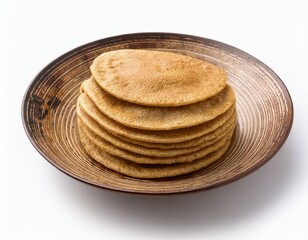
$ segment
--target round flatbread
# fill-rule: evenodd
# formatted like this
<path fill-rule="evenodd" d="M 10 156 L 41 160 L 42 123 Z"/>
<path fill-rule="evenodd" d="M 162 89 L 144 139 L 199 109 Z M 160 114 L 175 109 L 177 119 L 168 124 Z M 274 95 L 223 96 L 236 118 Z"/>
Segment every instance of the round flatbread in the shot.
<path fill-rule="evenodd" d="M 193 127 L 186 128 L 169 131 L 151 131 L 139 129 L 131 128 L 118 123 L 105 115 L 101 112 L 99 110 L 93 102 L 87 95 L 86 93 L 82 93 L 78 98 L 77 104 L 80 108 L 84 112 L 91 117 L 96 121 L 105 129 L 109 132 L 120 137 L 132 139 L 143 142 L 164 144 L 171 143 L 177 143 L 191 140 L 202 136 L 213 131 L 228 122 L 235 112 L 235 103 L 224 113 L 212 120 Z"/>
<path fill-rule="evenodd" d="M 190 173 L 201 169 L 220 159 L 227 150 L 231 142 L 231 139 L 228 139 L 225 144 L 215 151 L 208 154 L 196 160 L 191 162 L 174 164 L 168 165 L 153 165 L 137 164 L 133 162 L 124 159 L 107 153 L 103 151 L 99 148 L 80 130 L 80 139 L 82 144 L 87 152 L 92 158 L 106 167 L 119 173 L 129 176 L 138 178 L 149 179 L 171 177 Z"/>
<path fill-rule="evenodd" d="M 94 134 L 115 146 L 122 149 L 135 153 L 148 156 L 159 157 L 170 157 L 187 154 L 194 152 L 211 145 L 217 141 L 222 138 L 229 132 L 234 129 L 235 123 L 229 126 L 224 133 L 218 136 L 207 141 L 202 142 L 202 143 L 192 147 L 178 148 L 165 149 L 149 148 L 125 141 L 111 134 L 100 126 L 100 125 L 88 116 L 81 113 L 81 111 L 77 111 L 78 117 L 81 121 L 81 125 L 86 128 Z"/>
<path fill-rule="evenodd" d="M 237 115 L 235 111 L 233 114 L 227 122 L 223 125 L 211 132 L 203 135 L 200 137 L 195 138 L 187 141 L 176 143 L 152 143 L 144 142 L 129 138 L 121 136 L 122 135 L 115 135 L 119 138 L 127 142 L 142 146 L 149 148 L 166 149 L 178 149 L 192 147 L 199 145 L 212 140 L 215 138 L 218 138 L 222 136 L 232 127 L 237 124 Z M 173 131 L 175 130 L 171 130 L 169 131 Z"/>
<path fill-rule="evenodd" d="M 193 161 L 206 155 L 218 149 L 224 145 L 227 140 L 232 136 L 234 128 L 222 138 L 218 140 L 211 145 L 203 148 L 195 152 L 183 155 L 176 156 L 170 157 L 153 157 L 135 153 L 119 148 L 100 137 L 96 135 L 90 130 L 85 126 L 82 123 L 80 119 L 78 119 L 78 127 L 80 132 L 82 132 L 81 136 L 85 136 L 94 144 L 100 149 L 112 155 L 120 157 L 136 163 L 143 164 L 170 164 L 188 162 Z"/>
<path fill-rule="evenodd" d="M 101 87 L 110 94 L 122 100 L 142 105 L 153 106 L 177 106 L 189 104 L 204 100 L 213 96 L 220 92 L 226 85 L 227 77 L 226 72 L 221 68 L 206 61 L 183 55 L 169 52 L 134 49 L 122 49 L 103 53 L 95 59 L 90 69 L 94 78 Z"/>
<path fill-rule="evenodd" d="M 200 137 L 190 140 L 178 143 L 152 143 L 144 142 L 114 134 L 111 133 L 90 116 L 77 104 L 77 115 L 87 127 L 97 135 L 103 138 L 107 141 L 119 147 L 133 152 L 148 155 L 150 155 L 146 153 L 148 149 L 152 150 L 150 156 L 156 156 L 165 157 L 174 155 L 179 155 L 189 153 L 197 150 L 196 147 L 202 148 L 202 146 L 211 145 L 217 139 L 221 138 L 236 124 L 237 120 L 236 112 L 235 111 L 229 120 L 223 125 L 211 132 Z M 156 155 L 152 155 L 153 152 Z"/>
<path fill-rule="evenodd" d="M 228 85 L 218 94 L 206 100 L 188 105 L 175 107 L 155 107 L 143 106 L 123 101 L 112 96 L 105 91 L 104 91 L 92 78 L 83 82 L 82 87 L 85 93 L 91 98 L 94 103 L 100 110 L 102 112 L 110 118 L 117 122 L 129 127 L 148 130 L 167 130 L 183 128 L 197 125 L 211 120 L 222 114 L 230 108 L 235 101 L 235 97 L 233 89 Z"/>

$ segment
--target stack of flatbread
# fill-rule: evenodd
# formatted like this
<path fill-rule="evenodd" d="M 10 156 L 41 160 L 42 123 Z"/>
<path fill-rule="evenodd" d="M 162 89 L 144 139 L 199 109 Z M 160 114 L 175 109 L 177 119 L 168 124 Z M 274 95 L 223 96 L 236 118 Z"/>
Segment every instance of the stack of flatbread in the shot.
<path fill-rule="evenodd" d="M 125 175 L 140 178 L 159 178 L 176 176 L 193 172 L 205 167 L 222 157 L 229 147 L 237 121 L 237 116 L 235 106 L 235 96 L 232 87 L 227 84 L 227 75 L 223 69 L 210 63 L 194 58 L 169 52 L 142 50 L 118 50 L 104 53 L 97 57 L 90 68 L 93 76 L 82 83 L 77 105 L 78 128 L 81 142 L 87 152 L 92 158 L 108 168 Z"/>

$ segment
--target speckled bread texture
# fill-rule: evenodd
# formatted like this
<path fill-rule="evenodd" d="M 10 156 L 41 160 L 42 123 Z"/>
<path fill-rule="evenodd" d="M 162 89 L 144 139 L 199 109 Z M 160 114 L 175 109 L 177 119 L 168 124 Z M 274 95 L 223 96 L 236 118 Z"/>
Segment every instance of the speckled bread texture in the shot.
<path fill-rule="evenodd" d="M 168 52 L 159 51 L 137 50 L 122 49 L 122 50 L 113 51 L 104 53 L 95 59 L 91 67 L 91 71 L 94 78 L 101 87 L 110 94 L 122 100 L 142 105 L 155 106 L 178 106 L 185 105 L 201 101 L 211 97 L 217 94 L 225 88 L 227 80 L 227 75 L 223 69 L 208 62 L 202 60 L 179 54 Z"/>
<path fill-rule="evenodd" d="M 123 101 L 112 96 L 105 91 L 91 78 L 82 84 L 83 91 L 88 95 L 99 109 L 103 113 L 117 122 L 129 127 L 150 130 L 169 130 L 190 127 L 212 120 L 226 111 L 231 107 L 235 100 L 234 90 L 228 85 L 220 92 L 216 95 L 203 101 L 183 106 L 173 107 L 152 107 L 135 104 Z"/>
<path fill-rule="evenodd" d="M 88 115 L 96 121 L 101 126 L 109 132 L 116 136 L 129 139 L 133 139 L 140 142 L 157 144 L 161 145 L 177 143 L 184 142 L 184 144 L 191 140 L 195 139 L 215 130 L 221 127 L 225 124 L 230 121 L 230 117 L 235 113 L 235 103 L 224 113 L 212 120 L 192 127 L 185 128 L 168 131 L 161 130 L 152 131 L 140 129 L 132 128 L 122 125 L 108 117 L 100 111 L 89 97 L 85 93 L 80 95 L 78 99 L 77 104 L 84 113 Z"/>
<path fill-rule="evenodd" d="M 147 156 L 160 157 L 164 158 L 165 157 L 173 157 L 186 154 L 192 153 L 200 150 L 212 145 L 220 140 L 232 131 L 233 131 L 235 123 L 229 126 L 224 133 L 218 136 L 193 147 L 181 148 L 167 149 L 163 149 L 149 148 L 131 143 L 125 141 L 114 136 L 106 131 L 102 128 L 89 121 L 89 119 L 79 117 L 80 122 L 78 124 L 87 129 L 84 131 L 94 136 L 101 142 L 106 142 L 103 148 L 110 148 L 107 150 L 112 154 L 113 149 L 122 150 L 129 151 L 129 152 Z M 112 144 L 112 148 L 108 147 Z"/>
<path fill-rule="evenodd" d="M 87 137 L 84 133 L 82 128 L 79 128 L 80 139 L 85 149 L 91 157 L 106 167 L 122 174 L 137 178 L 150 179 L 159 178 L 172 177 L 193 172 L 203 168 L 218 160 L 227 150 L 231 142 L 231 139 L 226 140 L 225 144 L 222 145 L 219 149 L 204 156 L 194 161 L 182 163 L 177 163 L 168 165 L 154 164 L 156 165 L 143 164 L 139 164 L 129 161 L 125 158 L 118 157 L 110 154 L 102 150 L 95 145 L 92 140 Z"/>
<path fill-rule="evenodd" d="M 135 139 L 115 134 L 109 131 L 108 126 L 98 124 L 104 120 L 102 119 L 96 120 L 86 113 L 78 103 L 77 108 L 78 116 L 85 125 L 94 132 L 106 140 L 120 147 L 124 145 L 126 146 L 125 149 L 130 150 L 137 153 L 144 150 L 149 148 L 157 151 L 158 156 L 165 153 L 163 152 L 173 152 L 177 149 L 181 149 L 177 152 L 189 153 L 189 148 L 199 146 L 215 139 L 221 138 L 230 128 L 234 128 L 237 119 L 235 110 L 227 122 L 214 130 L 199 137 L 186 141 L 174 143 L 154 143 L 135 140 Z M 82 97 L 80 95 L 80 100 Z M 170 151 L 163 151 L 168 150 Z"/>
<path fill-rule="evenodd" d="M 173 53 L 144 50 L 118 50 L 111 52 L 104 53 L 96 58 L 91 66 L 92 76 L 81 84 L 79 96 L 77 102 L 77 120 L 80 140 L 87 153 L 96 161 L 104 166 L 127 176 L 146 179 L 171 177 L 193 172 L 205 167 L 221 158 L 227 151 L 237 124 L 237 118 L 235 94 L 232 87 L 227 84 L 227 76 L 224 70 L 217 66 L 194 58 Z"/>
<path fill-rule="evenodd" d="M 167 149 L 178 149 L 192 147 L 205 143 L 205 142 L 213 140 L 215 138 L 220 137 L 226 133 L 230 127 L 235 126 L 233 125 L 237 123 L 237 115 L 235 111 L 234 113 L 230 118 L 228 122 L 220 127 L 209 133 L 205 134 L 200 137 L 195 138 L 190 140 L 177 143 L 172 143 L 168 144 L 162 143 L 151 143 L 139 141 L 133 139 L 120 136 L 117 136 L 121 139 L 128 142 L 133 143 L 137 145 L 146 147 L 150 148 Z"/>

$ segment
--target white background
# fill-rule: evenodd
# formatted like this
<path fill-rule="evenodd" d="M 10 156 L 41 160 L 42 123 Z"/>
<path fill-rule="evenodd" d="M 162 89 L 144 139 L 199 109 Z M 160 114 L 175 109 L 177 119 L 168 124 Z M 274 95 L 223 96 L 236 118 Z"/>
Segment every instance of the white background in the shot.
<path fill-rule="evenodd" d="M 1 162 L 0 171 L 0 239 L 185 239 L 308 239 L 308 161 L 307 157 L 308 115 L 307 111 L 308 73 L 308 1 L 226 1 L 115 1 L 7 1 L 0 0 L 0 102 L 1 106 L 0 129 Z M 183 195 L 159 196 L 149 196 L 125 194 L 96 188 L 77 181 L 67 176 L 52 166 L 37 153 L 28 140 L 23 130 L 21 119 L 21 103 L 24 92 L 33 78 L 46 64 L 66 51 L 93 40 L 120 34 L 145 31 L 159 31 L 185 33 L 215 39 L 235 46 L 255 56 L 272 68 L 282 79 L 290 91 L 294 102 L 295 114 L 293 129 L 285 145 L 273 159 L 257 171 L 241 180 L 220 188 Z"/>

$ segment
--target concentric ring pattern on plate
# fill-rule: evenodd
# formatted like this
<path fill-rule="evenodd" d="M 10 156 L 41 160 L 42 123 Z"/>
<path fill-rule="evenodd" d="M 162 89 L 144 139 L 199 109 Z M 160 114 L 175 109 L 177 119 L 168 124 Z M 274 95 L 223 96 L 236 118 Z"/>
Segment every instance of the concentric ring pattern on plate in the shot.
<path fill-rule="evenodd" d="M 293 108 L 290 96 L 285 86 L 276 74 L 267 66 L 248 54 L 231 46 L 212 40 L 193 36 L 168 33 L 139 33 L 118 36 L 96 41 L 77 48 L 63 55 L 44 68 L 35 78 L 25 94 L 22 109 L 22 114 L 24 126 L 29 139 L 39 152 L 51 163 L 64 172 L 80 180 L 98 186 L 127 192 L 148 193 L 158 194 L 184 192 L 213 187 L 236 180 L 261 166 L 277 152 L 286 139 L 291 129 L 293 117 Z M 83 149 L 79 140 L 76 124 L 76 100 L 78 96 L 80 83 L 91 75 L 89 68 L 94 58 L 103 52 L 123 48 L 143 48 L 177 52 L 209 61 L 222 67 L 227 71 L 230 84 L 234 87 L 236 93 L 238 117 L 238 124 L 231 146 L 222 159 L 203 170 L 187 175 L 174 178 L 155 180 L 143 180 L 127 177 L 105 168 L 91 159 Z"/>

